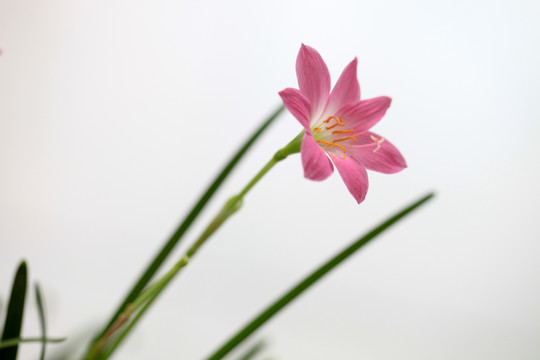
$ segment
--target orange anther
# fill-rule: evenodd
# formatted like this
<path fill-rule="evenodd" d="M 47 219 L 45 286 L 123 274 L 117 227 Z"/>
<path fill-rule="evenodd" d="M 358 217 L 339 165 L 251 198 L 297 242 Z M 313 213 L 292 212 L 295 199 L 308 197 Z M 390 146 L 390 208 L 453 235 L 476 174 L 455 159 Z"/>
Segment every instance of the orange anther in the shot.
<path fill-rule="evenodd" d="M 317 143 L 322 143 L 326 145 L 328 147 L 332 146 L 337 147 L 342 149 L 344 153 L 346 153 L 346 149 L 345 147 L 334 143 L 335 142 L 330 142 L 323 140 L 318 140 Z"/>
<path fill-rule="evenodd" d="M 316 126 L 313 130 L 317 133 L 320 133 L 321 132 L 321 128 L 317 127 Z"/>
<path fill-rule="evenodd" d="M 326 123 L 330 122 L 333 118 L 334 119 L 339 122 L 339 118 L 335 116 L 332 116 L 323 121 Z"/>
<path fill-rule="evenodd" d="M 328 123 L 333 119 L 336 121 L 336 124 L 327 127 L 324 129 L 331 129 L 337 126 L 345 126 L 345 123 L 342 122 L 342 118 L 340 117 L 332 116 L 330 117 L 323 122 Z"/>
<path fill-rule="evenodd" d="M 352 141 L 357 142 L 357 140 L 354 136 L 350 136 L 348 137 L 337 139 L 335 139 L 334 142 L 337 142 L 349 140 L 354 140 Z"/>
<path fill-rule="evenodd" d="M 349 129 L 347 130 L 336 130 L 331 133 L 334 134 L 339 134 L 346 133 L 350 133 L 354 131 L 353 129 Z"/>

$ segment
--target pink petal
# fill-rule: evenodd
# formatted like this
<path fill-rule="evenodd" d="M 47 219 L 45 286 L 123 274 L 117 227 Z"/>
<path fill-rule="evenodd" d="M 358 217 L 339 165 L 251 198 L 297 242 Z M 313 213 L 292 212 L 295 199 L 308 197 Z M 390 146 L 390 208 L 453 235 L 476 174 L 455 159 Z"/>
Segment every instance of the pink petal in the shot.
<path fill-rule="evenodd" d="M 368 179 L 366 170 L 363 165 L 359 163 L 350 157 L 342 158 L 338 156 L 332 156 L 332 159 L 338 171 L 349 191 L 358 203 L 360 203 L 364 200 L 368 190 Z"/>
<path fill-rule="evenodd" d="M 312 113 L 313 119 L 320 116 L 326 104 L 331 86 L 330 75 L 326 65 L 319 53 L 314 49 L 303 44 L 298 54 L 296 64 L 296 71 L 300 90 L 305 94 L 311 104 Z"/>
<path fill-rule="evenodd" d="M 371 128 L 382 119 L 391 102 L 391 98 L 384 96 L 360 101 L 346 105 L 339 110 L 338 113 L 343 119 L 343 120 L 350 128 L 354 128 L 355 134 L 365 132 Z"/>
<path fill-rule="evenodd" d="M 350 155 L 356 160 L 364 165 L 367 169 L 383 173 L 390 174 L 398 172 L 407 167 L 406 161 L 405 160 L 397 148 L 388 140 L 379 141 L 379 147 L 374 139 L 373 141 L 372 136 L 379 140 L 383 139 L 381 136 L 372 132 L 367 132 L 367 133 L 357 136 L 358 144 L 364 144 L 349 147 Z"/>
<path fill-rule="evenodd" d="M 310 122 L 311 106 L 308 99 L 299 90 L 291 88 L 288 88 L 278 93 L 280 94 L 285 106 L 302 125 L 306 130 L 306 131 L 311 132 L 310 127 Z"/>
<path fill-rule="evenodd" d="M 329 116 L 335 115 L 337 111 L 347 104 L 360 101 L 360 88 L 357 76 L 357 59 L 355 58 L 343 71 L 329 97 L 325 111 Z"/>
<path fill-rule="evenodd" d="M 333 167 L 332 163 L 322 148 L 318 144 L 310 133 L 306 133 L 302 142 L 301 149 L 301 156 L 304 169 L 304 176 L 309 179 L 317 181 L 321 181 L 327 179 L 333 172 Z"/>

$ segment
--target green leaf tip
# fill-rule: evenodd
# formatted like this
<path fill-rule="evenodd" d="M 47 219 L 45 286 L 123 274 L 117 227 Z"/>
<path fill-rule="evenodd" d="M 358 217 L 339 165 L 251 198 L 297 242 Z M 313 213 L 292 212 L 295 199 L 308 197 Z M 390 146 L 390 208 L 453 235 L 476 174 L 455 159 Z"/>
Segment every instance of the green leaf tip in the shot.
<path fill-rule="evenodd" d="M 43 302 L 39 285 L 36 282 L 35 286 L 35 290 L 36 304 L 39 316 L 41 332 L 42 344 L 41 351 L 40 360 L 45 360 L 46 342 L 46 322 L 45 318 Z"/>
<path fill-rule="evenodd" d="M 266 342 L 264 340 L 260 340 L 254 344 L 249 348 L 248 348 L 246 352 L 240 356 L 237 360 L 251 360 L 261 352 L 266 346 Z"/>
<path fill-rule="evenodd" d="M 27 263 L 23 260 L 18 267 L 13 283 L 5 320 L 1 339 L 3 343 L 7 339 L 19 338 L 21 332 L 27 285 Z M 6 348 L 0 348 L 0 359 L 5 360 L 17 360 L 18 345 L 17 345 Z"/>

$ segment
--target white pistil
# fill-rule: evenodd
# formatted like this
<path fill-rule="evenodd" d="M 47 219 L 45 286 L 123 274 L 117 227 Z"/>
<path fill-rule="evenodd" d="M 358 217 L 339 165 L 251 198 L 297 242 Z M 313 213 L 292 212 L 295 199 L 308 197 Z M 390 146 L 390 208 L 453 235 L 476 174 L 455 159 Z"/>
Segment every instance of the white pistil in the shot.
<path fill-rule="evenodd" d="M 382 143 L 384 142 L 385 138 L 383 137 L 380 139 L 379 139 L 373 135 L 370 135 L 371 139 L 375 142 L 377 143 L 377 145 L 375 149 L 373 151 L 374 153 L 378 151 L 381 147 Z"/>

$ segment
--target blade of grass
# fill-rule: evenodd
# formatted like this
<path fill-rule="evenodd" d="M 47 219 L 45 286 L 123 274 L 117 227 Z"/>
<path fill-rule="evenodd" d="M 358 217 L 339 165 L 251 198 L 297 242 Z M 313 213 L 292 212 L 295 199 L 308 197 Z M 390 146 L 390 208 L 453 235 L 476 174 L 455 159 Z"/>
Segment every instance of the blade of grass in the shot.
<path fill-rule="evenodd" d="M 232 337 L 222 346 L 215 352 L 206 359 L 210 360 L 216 360 L 221 359 L 262 325 L 292 301 L 329 272 L 370 241 L 417 208 L 432 198 L 434 194 L 430 193 L 406 207 L 389 218 L 363 236 L 358 239 L 349 246 L 318 268 L 268 307 Z"/>
<path fill-rule="evenodd" d="M 40 360 L 44 360 L 45 358 L 46 344 L 46 323 L 45 319 L 44 308 L 41 294 L 40 289 L 38 284 L 35 284 L 35 288 L 36 304 L 39 316 L 40 322 L 41 331 L 42 345 L 41 351 Z"/>
<path fill-rule="evenodd" d="M 210 185 L 173 234 L 156 255 L 126 296 L 106 325 L 93 339 L 92 344 L 93 344 L 106 333 L 107 329 L 115 322 L 115 320 L 126 307 L 130 303 L 139 295 L 155 274 L 170 253 L 179 242 L 184 234 L 229 174 L 249 149 L 255 142 L 284 110 L 283 104 L 277 109 L 260 126 L 244 144 L 224 167 L 220 173 Z"/>
<path fill-rule="evenodd" d="M 237 359 L 239 360 L 250 360 L 263 350 L 266 346 L 266 344 L 264 340 L 260 340 L 253 345 L 242 355 Z"/>
<path fill-rule="evenodd" d="M 9 301 L 1 341 L 3 342 L 9 339 L 19 338 L 21 330 L 24 310 L 24 306 L 26 294 L 27 282 L 27 266 L 25 261 L 22 261 L 18 268 L 15 276 Z M 18 348 L 17 344 L 8 348 L 0 348 L 0 359 L 5 360 L 15 360 L 17 356 Z"/>
<path fill-rule="evenodd" d="M 157 299 L 158 293 L 156 293 L 151 296 L 143 306 L 135 315 L 127 325 L 123 328 L 103 351 L 98 355 L 97 359 L 100 360 L 108 359 L 112 354 L 118 347 L 122 342 L 126 336 L 130 333 L 131 329 L 140 321 L 142 317 L 147 311 L 155 300 Z"/>
<path fill-rule="evenodd" d="M 48 342 L 53 343 L 57 343 L 62 342 L 66 340 L 66 338 L 43 338 L 39 337 L 41 338 L 17 338 L 7 339 L 0 342 L 0 349 L 3 349 L 12 348 L 16 346 L 20 343 Z M 4 360 L 4 357 L 0 359 Z"/>

